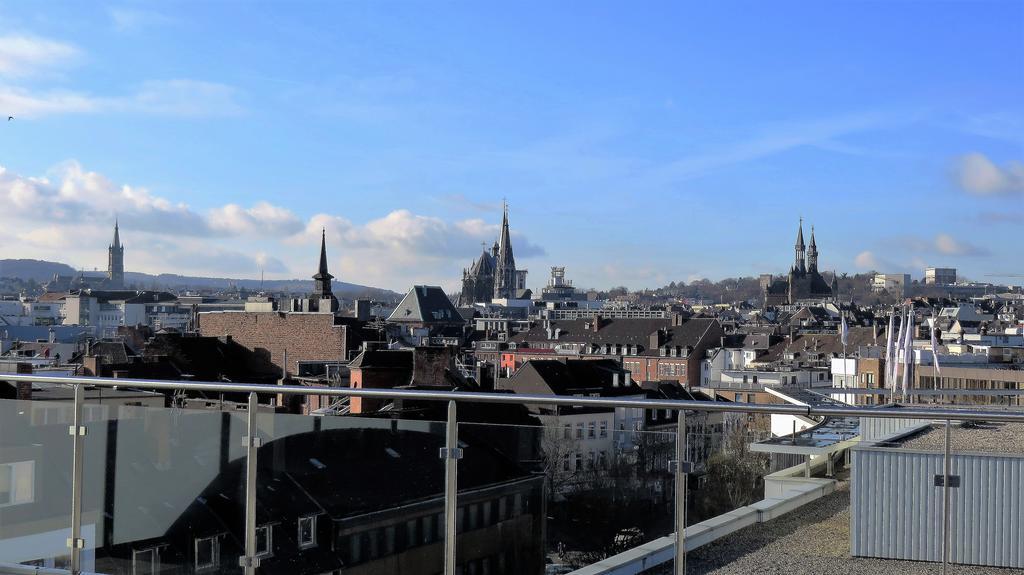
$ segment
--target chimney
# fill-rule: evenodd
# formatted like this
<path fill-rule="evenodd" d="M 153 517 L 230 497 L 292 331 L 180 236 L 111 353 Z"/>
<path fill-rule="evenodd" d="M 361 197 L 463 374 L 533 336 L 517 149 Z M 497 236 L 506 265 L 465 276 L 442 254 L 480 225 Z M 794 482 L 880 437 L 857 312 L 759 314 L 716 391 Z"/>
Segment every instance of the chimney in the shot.
<path fill-rule="evenodd" d="M 649 342 L 648 349 L 655 349 L 661 346 L 665 341 L 665 332 L 661 328 L 650 334 L 649 338 Z"/>
<path fill-rule="evenodd" d="M 16 387 L 16 400 L 32 400 L 32 386 L 31 382 L 17 382 Z M 33 368 L 32 364 L 26 363 L 17 363 L 15 366 L 15 372 L 19 374 L 29 375 L 33 373 Z"/>
<path fill-rule="evenodd" d="M 603 317 L 599 314 L 594 316 L 594 319 L 592 325 L 593 332 L 598 332 L 602 325 Z"/>
<path fill-rule="evenodd" d="M 365 299 L 357 299 L 354 304 L 354 314 L 357 320 L 365 322 L 370 320 L 371 310 L 371 300 Z"/>

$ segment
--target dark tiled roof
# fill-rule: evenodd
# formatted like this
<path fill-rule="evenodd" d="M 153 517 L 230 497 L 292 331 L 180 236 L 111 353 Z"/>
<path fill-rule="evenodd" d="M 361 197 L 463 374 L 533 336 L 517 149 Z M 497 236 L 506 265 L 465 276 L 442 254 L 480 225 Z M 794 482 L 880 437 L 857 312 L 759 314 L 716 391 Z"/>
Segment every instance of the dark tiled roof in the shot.
<path fill-rule="evenodd" d="M 411 350 L 363 350 L 349 365 L 350 368 L 372 368 L 395 369 L 412 369 L 414 352 Z"/>
<path fill-rule="evenodd" d="M 640 388 L 634 385 L 615 387 L 614 383 L 617 375 L 621 384 L 624 376 L 624 369 L 615 360 L 576 360 L 568 359 L 564 361 L 558 360 L 532 360 L 523 365 L 502 387 L 521 393 L 531 393 L 561 395 L 571 395 L 584 391 L 599 392 L 603 395 L 619 395 L 627 393 L 640 393 Z"/>
<path fill-rule="evenodd" d="M 124 342 L 101 341 L 92 344 L 88 351 L 91 356 L 105 358 L 107 363 L 122 364 L 129 362 L 129 356 L 137 355 L 127 347 Z"/>
<path fill-rule="evenodd" d="M 442 289 L 437 286 L 429 286 L 417 285 L 412 288 L 402 300 L 388 319 L 391 322 L 460 323 L 465 321 L 462 316 Z"/>
<path fill-rule="evenodd" d="M 814 353 L 829 356 L 841 356 L 843 348 L 839 334 L 835 333 L 825 334 L 797 334 L 791 342 L 788 337 L 770 347 L 765 355 L 758 357 L 758 363 L 768 363 L 783 360 L 788 353 L 795 353 L 798 361 L 810 354 Z M 876 345 L 884 348 L 886 341 L 885 327 L 879 328 L 879 334 L 876 341 L 872 327 L 852 326 L 849 330 L 847 349 L 848 354 L 854 354 L 858 348 Z"/>
<path fill-rule="evenodd" d="M 552 331 L 560 329 L 558 338 L 549 340 L 547 329 L 543 323 L 537 323 L 528 330 L 513 336 L 512 341 L 518 344 L 553 341 L 568 343 L 639 345 L 643 350 L 641 355 L 659 355 L 658 349 L 650 349 L 650 335 L 659 330 L 667 330 L 667 338 L 662 342 L 663 346 L 695 347 L 699 342 L 702 336 L 718 322 L 716 318 L 693 318 L 678 326 L 671 326 L 671 319 L 613 319 L 601 320 L 600 328 L 595 331 L 592 326 L 595 320 L 589 319 L 549 321 L 549 326 Z"/>

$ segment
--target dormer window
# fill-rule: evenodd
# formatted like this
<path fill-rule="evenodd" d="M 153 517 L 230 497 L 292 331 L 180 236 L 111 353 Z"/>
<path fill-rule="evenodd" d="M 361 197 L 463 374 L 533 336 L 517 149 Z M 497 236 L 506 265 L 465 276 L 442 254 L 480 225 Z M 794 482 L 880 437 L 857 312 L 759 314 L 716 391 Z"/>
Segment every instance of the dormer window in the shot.
<path fill-rule="evenodd" d="M 298 544 L 301 549 L 316 547 L 316 521 L 317 517 L 314 515 L 300 518 L 298 522 Z"/>
<path fill-rule="evenodd" d="M 195 567 L 195 571 L 214 570 L 219 566 L 219 536 L 195 539 L 195 558 L 194 563 Z"/>

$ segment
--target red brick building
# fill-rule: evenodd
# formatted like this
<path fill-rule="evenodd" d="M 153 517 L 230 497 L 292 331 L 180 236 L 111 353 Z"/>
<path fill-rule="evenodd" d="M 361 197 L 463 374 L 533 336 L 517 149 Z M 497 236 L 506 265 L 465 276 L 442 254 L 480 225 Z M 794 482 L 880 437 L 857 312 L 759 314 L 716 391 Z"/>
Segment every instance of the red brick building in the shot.
<path fill-rule="evenodd" d="M 201 335 L 217 337 L 229 336 L 233 341 L 264 357 L 286 375 L 296 374 L 298 362 L 315 361 L 338 361 L 347 360 L 362 342 L 361 323 L 352 318 L 339 318 L 330 313 L 307 313 L 223 311 L 199 313 L 198 328 Z"/>
<path fill-rule="evenodd" d="M 675 381 L 687 386 L 700 385 L 701 361 L 708 348 L 719 345 L 724 332 L 718 319 L 702 318 L 684 319 L 680 317 L 669 319 L 604 319 L 598 317 L 591 319 L 569 320 L 556 320 L 540 322 L 529 330 L 516 334 L 509 345 L 509 349 L 501 353 L 501 366 L 506 373 L 516 370 L 531 359 L 616 359 L 631 375 L 632 379 L 638 381 Z"/>

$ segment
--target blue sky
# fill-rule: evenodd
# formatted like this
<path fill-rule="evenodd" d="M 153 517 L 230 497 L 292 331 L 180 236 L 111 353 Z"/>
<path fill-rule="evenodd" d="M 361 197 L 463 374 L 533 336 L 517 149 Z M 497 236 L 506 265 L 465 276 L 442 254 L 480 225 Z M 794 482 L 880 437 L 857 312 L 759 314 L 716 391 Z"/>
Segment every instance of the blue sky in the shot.
<path fill-rule="evenodd" d="M 495 237 L 503 197 L 509 201 L 519 265 L 531 269 L 530 286 L 543 286 L 548 265 L 564 265 L 577 286 L 655 287 L 674 281 L 786 271 L 798 217 L 816 226 L 823 267 L 842 271 L 905 271 L 920 276 L 925 265 L 953 266 L 975 279 L 1024 271 L 1019 239 L 1024 221 L 1024 1 L 999 2 L 780 2 L 644 3 L 560 2 L 174 3 L 0 2 L 0 113 L 15 116 L 0 136 L 0 257 L 37 257 L 103 268 L 111 219 L 120 216 L 129 270 L 251 277 L 305 277 L 314 272 L 319 230 L 327 226 L 332 271 L 346 281 L 404 290 L 414 282 L 456 287 L 462 269 Z"/>

